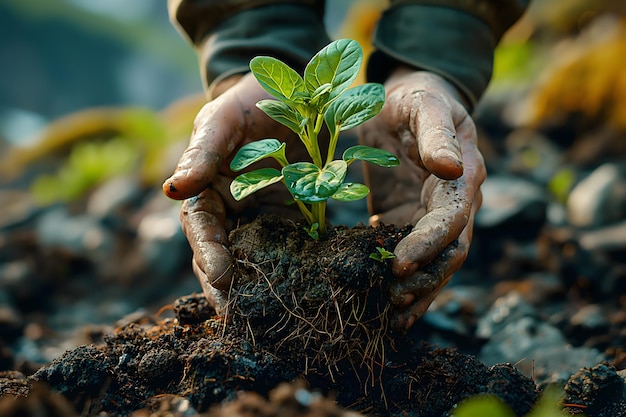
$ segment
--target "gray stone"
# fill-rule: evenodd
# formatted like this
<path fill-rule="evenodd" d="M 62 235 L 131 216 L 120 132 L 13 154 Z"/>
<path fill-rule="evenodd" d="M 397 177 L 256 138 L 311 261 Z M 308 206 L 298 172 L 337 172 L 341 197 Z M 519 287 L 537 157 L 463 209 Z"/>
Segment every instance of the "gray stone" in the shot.
<path fill-rule="evenodd" d="M 596 227 L 606 225 L 626 218 L 626 164 L 605 163 L 596 169 L 572 189 L 566 204 L 568 219 L 571 224 L 578 227 Z"/>
<path fill-rule="evenodd" d="M 75 254 L 81 255 L 93 260 L 108 259 L 114 248 L 114 240 L 109 230 L 102 226 L 97 219 L 89 215 L 70 215 L 65 208 L 59 207 L 50 210 L 43 214 L 37 221 L 36 230 L 39 243 L 44 247 L 58 247 Z"/>
<path fill-rule="evenodd" d="M 482 206 L 475 218 L 476 225 L 484 227 L 493 227 L 504 223 L 514 218 L 521 218 L 535 221 L 546 216 L 547 197 L 545 190 L 533 183 L 522 178 L 507 176 L 491 176 L 486 179 L 481 188 L 483 199 Z"/>

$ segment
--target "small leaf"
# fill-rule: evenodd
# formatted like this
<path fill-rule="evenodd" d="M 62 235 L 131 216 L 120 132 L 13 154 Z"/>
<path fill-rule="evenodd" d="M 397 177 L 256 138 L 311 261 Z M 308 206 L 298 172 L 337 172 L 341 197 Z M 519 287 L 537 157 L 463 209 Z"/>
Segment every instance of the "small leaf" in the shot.
<path fill-rule="evenodd" d="M 257 102 L 257 107 L 267 114 L 270 117 L 276 121 L 291 129 L 294 133 L 299 134 L 302 132 L 303 121 L 303 117 L 292 107 L 288 103 L 277 100 L 268 99 Z"/>
<path fill-rule="evenodd" d="M 294 197 L 296 199 L 306 203 L 315 203 L 327 200 L 337 191 L 343 182 L 347 171 L 347 163 L 341 159 L 330 163 L 322 169 L 311 163 L 303 162 L 291 164 L 283 168 L 282 172 L 286 185 Z"/>
<path fill-rule="evenodd" d="M 317 88 L 311 95 L 310 105 L 317 109 L 322 109 L 328 101 L 332 88 L 332 84 L 326 83 Z"/>
<path fill-rule="evenodd" d="M 305 226 L 304 229 L 310 237 L 314 239 L 315 240 L 319 239 L 319 230 L 318 232 L 319 227 L 319 223 L 315 222 L 317 223 L 314 223 L 308 227 Z"/>
<path fill-rule="evenodd" d="M 366 197 L 370 191 L 368 187 L 363 184 L 357 183 L 343 183 L 339 188 L 332 196 L 333 199 L 340 201 L 346 202 L 359 200 Z"/>
<path fill-rule="evenodd" d="M 373 259 L 380 262 L 384 262 L 384 260 L 391 259 L 395 258 L 396 257 L 394 253 L 389 251 L 382 247 L 376 247 L 377 252 L 374 252 L 369 255 L 369 258 Z"/>
<path fill-rule="evenodd" d="M 331 103 L 325 114 L 325 121 L 333 135 L 337 127 L 341 131 L 350 129 L 359 125 L 370 119 L 379 113 L 384 105 L 385 97 L 384 87 L 380 84 L 376 83 L 368 83 L 347 90 Z"/>
<path fill-rule="evenodd" d="M 333 85 L 328 100 L 331 100 L 349 87 L 356 78 L 362 63 L 363 53 L 361 47 L 356 41 L 348 39 L 341 39 L 330 43 L 315 55 L 307 65 L 304 72 L 304 83 L 308 92 L 312 97 L 317 89 L 327 83 Z"/>
<path fill-rule="evenodd" d="M 269 157 L 273 157 L 280 161 L 285 161 L 285 143 L 282 143 L 275 139 L 268 138 L 247 144 L 241 147 L 233 159 L 230 165 L 231 170 L 237 172 L 262 159 Z"/>
<path fill-rule="evenodd" d="M 358 145 L 346 149 L 343 154 L 343 158 L 348 164 L 356 160 L 366 161 L 382 167 L 391 167 L 398 166 L 400 163 L 398 157 L 387 151 L 362 145 Z"/>
<path fill-rule="evenodd" d="M 259 190 L 282 180 L 283 178 L 281 174 L 277 169 L 271 168 L 264 168 L 261 169 L 245 173 L 238 176 L 233 180 L 230 186 L 230 190 L 235 200 L 239 201 L 253 193 Z"/>
<path fill-rule="evenodd" d="M 250 62 L 250 69 L 257 80 L 267 92 L 278 99 L 285 101 L 291 101 L 296 98 L 301 96 L 306 92 L 303 79 L 296 71 L 281 61 L 275 58 L 264 56 L 260 56 L 253 58 Z"/>

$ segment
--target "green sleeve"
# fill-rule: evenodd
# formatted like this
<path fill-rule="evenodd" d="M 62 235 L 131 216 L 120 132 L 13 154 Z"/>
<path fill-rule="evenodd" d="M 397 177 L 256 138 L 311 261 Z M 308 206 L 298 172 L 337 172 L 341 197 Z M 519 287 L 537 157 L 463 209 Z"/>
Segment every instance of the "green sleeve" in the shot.
<path fill-rule="evenodd" d="M 391 6 L 383 14 L 378 24 L 373 41 L 375 49 L 368 63 L 368 78 L 373 81 L 383 82 L 394 68 L 402 64 L 437 73 L 450 81 L 465 95 L 471 111 L 484 92 L 492 75 L 494 49 L 505 31 L 509 29 L 519 18 L 527 6 L 528 0 L 463 0 L 413 1 L 391 0 Z"/>
<path fill-rule="evenodd" d="M 268 55 L 280 59 L 297 69 L 302 69 L 315 53 L 331 41 L 323 25 L 324 1 L 315 0 L 286 2 L 282 1 L 200 0 L 169 0 L 169 15 L 177 27 L 195 45 L 200 57 L 201 71 L 206 88 L 234 74 L 247 72 L 250 59 L 258 55 Z"/>

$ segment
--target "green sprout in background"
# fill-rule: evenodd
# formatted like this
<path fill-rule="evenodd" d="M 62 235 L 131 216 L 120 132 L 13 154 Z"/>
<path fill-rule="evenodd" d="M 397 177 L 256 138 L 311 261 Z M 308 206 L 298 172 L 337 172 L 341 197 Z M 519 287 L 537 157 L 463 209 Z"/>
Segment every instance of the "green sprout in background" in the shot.
<path fill-rule="evenodd" d="M 264 139 L 242 146 L 231 163 L 231 169 L 237 172 L 262 159 L 270 157 L 275 159 L 283 169 L 265 168 L 243 173 L 234 179 L 230 188 L 234 199 L 240 200 L 261 189 L 277 182 L 284 182 L 309 225 L 308 232 L 314 237 L 325 234 L 327 230 L 325 215 L 327 199 L 332 198 L 339 201 L 354 201 L 366 197 L 370 190 L 363 184 L 345 182 L 348 165 L 357 160 L 366 161 L 384 167 L 391 167 L 399 165 L 399 159 L 387 151 L 360 145 L 349 147 L 338 161 L 334 156 L 340 132 L 360 125 L 373 117 L 381 111 L 385 98 L 384 86 L 377 83 L 369 83 L 349 88 L 358 75 L 363 57 L 362 49 L 356 41 L 342 38 L 329 44 L 314 56 L 306 66 L 303 77 L 280 60 L 270 57 L 260 56 L 251 60 L 250 69 L 262 87 L 276 99 L 261 100 L 256 105 L 271 118 L 286 126 L 296 133 L 308 152 L 312 162 L 299 162 L 291 163 L 287 160 L 285 150 L 286 144 L 271 138 Z M 322 155 L 317 137 L 325 123 L 330 134 L 327 155 Z"/>

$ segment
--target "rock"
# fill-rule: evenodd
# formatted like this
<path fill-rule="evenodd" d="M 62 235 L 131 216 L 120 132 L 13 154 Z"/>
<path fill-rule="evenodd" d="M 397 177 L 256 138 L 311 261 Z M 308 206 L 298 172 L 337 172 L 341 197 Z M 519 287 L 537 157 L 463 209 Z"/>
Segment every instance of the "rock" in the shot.
<path fill-rule="evenodd" d="M 591 304 L 581 308 L 570 318 L 570 324 L 575 330 L 597 333 L 606 331 L 610 326 L 609 320 L 605 316 L 601 306 L 596 304 Z"/>
<path fill-rule="evenodd" d="M 97 261 L 109 258 L 114 248 L 114 242 L 110 231 L 103 227 L 95 217 L 86 214 L 72 215 L 64 207 L 57 207 L 46 212 L 37 220 L 36 230 L 40 244 L 45 247 L 59 248 L 76 255 L 80 255 L 92 260 Z"/>
<path fill-rule="evenodd" d="M 546 193 L 541 187 L 527 180 L 511 176 L 491 176 L 486 179 L 481 188 L 483 199 L 482 207 L 477 214 L 475 221 L 478 226 L 488 228 L 495 227 L 512 221 L 527 222 L 543 222 L 546 215 L 547 200 Z"/>
<path fill-rule="evenodd" d="M 605 357 L 596 350 L 583 347 L 573 347 L 569 345 L 560 331 L 555 327 L 544 322 L 538 321 L 531 317 L 524 317 L 508 325 L 492 337 L 482 348 L 478 356 L 481 361 L 488 365 L 493 365 L 499 363 L 513 363 L 524 374 L 532 378 L 539 384 L 558 382 L 564 382 L 583 365 L 591 366 L 605 360 Z"/>
<path fill-rule="evenodd" d="M 464 338 L 472 337 L 477 317 L 483 314 L 489 306 L 488 300 L 489 298 L 488 290 L 479 286 L 459 285 L 454 285 L 444 288 L 441 292 L 435 299 L 427 311 L 420 320 L 420 325 L 424 324 L 428 326 L 433 330 Z M 435 344 L 442 346 L 441 340 Z M 434 343 L 432 339 L 429 340 Z"/>
<path fill-rule="evenodd" d="M 571 224 L 578 227 L 594 227 L 606 225 L 626 218 L 626 179 L 626 164 L 605 163 L 596 169 L 573 188 L 567 200 L 567 209 L 568 219 Z"/>
<path fill-rule="evenodd" d="M 489 312 L 478 321 L 477 336 L 487 340 L 479 352 L 478 357 L 482 362 L 488 365 L 494 365 L 500 363 L 512 363 L 526 375 L 531 376 L 539 383 L 556 382 L 563 382 L 582 366 L 591 366 L 600 362 L 606 358 L 597 350 L 584 347 L 573 348 L 559 329 L 540 318 L 537 310 L 523 300 L 519 294 L 512 293 L 496 300 Z"/>
<path fill-rule="evenodd" d="M 593 230 L 585 231 L 581 232 L 579 236 L 579 243 L 582 248 L 589 251 L 626 251 L 626 221 L 622 221 L 603 227 L 597 228 Z"/>
<path fill-rule="evenodd" d="M 102 218 L 108 218 L 133 214 L 124 211 L 131 207 L 140 198 L 140 189 L 137 178 L 119 177 L 115 177 L 97 188 L 91 194 L 87 202 L 86 213 Z"/>
<path fill-rule="evenodd" d="M 489 339 L 508 325 L 524 317 L 536 315 L 535 309 L 522 298 L 519 293 L 513 292 L 497 299 L 487 313 L 482 317 L 479 320 L 476 332 L 477 337 L 485 339 Z"/>

